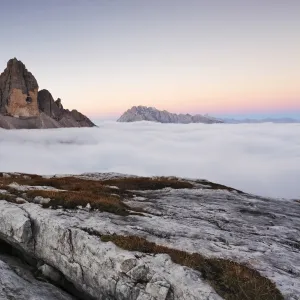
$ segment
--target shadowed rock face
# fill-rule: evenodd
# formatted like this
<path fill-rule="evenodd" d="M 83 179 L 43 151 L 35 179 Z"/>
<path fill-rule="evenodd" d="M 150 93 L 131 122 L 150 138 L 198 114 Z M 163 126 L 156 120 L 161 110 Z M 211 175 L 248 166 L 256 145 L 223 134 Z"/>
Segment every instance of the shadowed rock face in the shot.
<path fill-rule="evenodd" d="M 34 76 L 28 71 L 23 63 L 15 58 L 8 61 L 6 70 L 0 76 L 0 128 L 11 129 L 28 129 L 49 128 L 72 127 L 91 127 L 95 126 L 87 117 L 75 110 L 70 111 L 63 108 L 60 99 L 54 100 L 51 94 L 48 90 L 44 90 L 38 91 L 38 84 Z"/>
<path fill-rule="evenodd" d="M 51 94 L 48 90 L 42 89 L 44 90 L 39 91 L 38 94 L 38 103 L 39 109 L 45 113 L 45 114 L 54 119 L 58 120 L 60 116 L 60 110 L 56 103 L 55 102 Z"/>
<path fill-rule="evenodd" d="M 81 113 L 76 110 L 72 110 L 70 113 L 70 114 L 75 121 L 81 126 L 79 127 L 86 127 L 86 126 L 90 127 L 95 126 L 91 121 L 91 120 Z"/>
<path fill-rule="evenodd" d="M 9 299 L 27 300 L 30 299 L 57 300 L 57 299 L 66 300 L 76 300 L 65 292 L 51 284 L 39 280 L 35 277 L 31 267 L 29 267 L 26 263 L 22 263 L 19 259 L 11 255 L 4 253 L 2 248 L 3 246 L 0 241 L 0 299 L 4 300 Z"/>
<path fill-rule="evenodd" d="M 24 64 L 20 61 L 14 58 L 8 61 L 6 70 L 0 75 L 0 111 L 2 114 L 6 114 L 10 115 L 14 117 L 31 117 L 39 115 L 38 105 L 37 103 L 38 85 L 36 80 L 32 74 L 28 72 Z"/>
<path fill-rule="evenodd" d="M 76 110 L 71 111 L 64 109 L 59 98 L 55 101 L 49 91 L 44 89 L 38 92 L 38 103 L 40 111 L 47 115 L 49 117 L 55 120 L 63 127 L 91 127 L 95 126 L 88 118 Z"/>

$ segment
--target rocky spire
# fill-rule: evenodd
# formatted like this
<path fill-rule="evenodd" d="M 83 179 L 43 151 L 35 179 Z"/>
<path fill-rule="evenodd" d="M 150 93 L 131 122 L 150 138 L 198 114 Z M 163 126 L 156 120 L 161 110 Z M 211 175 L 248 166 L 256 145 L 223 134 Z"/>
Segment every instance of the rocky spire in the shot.
<path fill-rule="evenodd" d="M 44 112 L 47 115 L 56 120 L 59 120 L 63 112 L 61 109 L 54 100 L 51 94 L 48 90 L 44 89 L 38 92 L 38 104 L 40 111 Z"/>
<path fill-rule="evenodd" d="M 27 117 L 38 116 L 39 112 L 37 99 L 38 91 L 38 84 L 34 76 L 28 71 L 23 63 L 15 58 L 12 59 L 7 62 L 7 67 L 4 71 L 0 76 L 0 113 L 17 117 Z"/>
<path fill-rule="evenodd" d="M 38 91 L 39 87 L 35 78 L 26 68 L 22 62 L 15 58 L 8 61 L 7 67 L 0 76 L 0 128 L 13 129 L 23 128 L 21 129 L 46 128 L 75 127 L 91 127 L 95 126 L 92 121 L 78 111 L 74 110 L 70 111 L 64 108 L 59 97 L 55 102 L 49 90 L 45 90 Z"/>

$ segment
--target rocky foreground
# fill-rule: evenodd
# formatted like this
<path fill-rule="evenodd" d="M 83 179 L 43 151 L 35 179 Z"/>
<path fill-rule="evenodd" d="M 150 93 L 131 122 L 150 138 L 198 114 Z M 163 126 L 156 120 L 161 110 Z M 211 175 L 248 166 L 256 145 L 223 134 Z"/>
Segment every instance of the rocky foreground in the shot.
<path fill-rule="evenodd" d="M 42 129 L 49 128 L 72 127 L 91 127 L 95 126 L 91 120 L 76 110 L 71 111 L 64 108 L 60 99 L 54 100 L 51 94 L 48 90 L 43 90 L 39 91 L 39 87 L 36 79 L 26 68 L 22 62 L 15 58 L 8 61 L 7 67 L 0 76 L 0 128 L 11 129 Z"/>
<path fill-rule="evenodd" d="M 143 178 L 113 174 L 85 174 L 81 176 L 70 176 L 44 177 L 33 175 L 0 173 L 0 299 L 103 299 L 114 300 L 184 300 L 254 299 L 259 300 L 300 299 L 300 202 L 296 200 L 269 199 L 247 194 L 237 190 L 203 180 L 192 180 L 172 178 Z"/>

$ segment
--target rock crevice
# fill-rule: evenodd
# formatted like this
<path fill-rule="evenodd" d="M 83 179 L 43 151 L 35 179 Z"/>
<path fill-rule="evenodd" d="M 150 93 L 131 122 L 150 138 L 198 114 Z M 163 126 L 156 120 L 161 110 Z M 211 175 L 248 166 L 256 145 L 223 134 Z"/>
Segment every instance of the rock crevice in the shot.
<path fill-rule="evenodd" d="M 20 225 L 6 219 L 4 224 L 11 224 L 5 228 L 0 228 L 4 240 L 21 248 L 24 253 L 33 253 L 35 258 L 53 267 L 65 276 L 65 278 L 84 294 L 94 299 L 121 300 L 167 300 L 170 287 L 176 285 L 175 280 L 169 272 L 181 274 L 181 283 L 177 285 L 175 297 L 176 300 L 183 299 L 198 299 L 221 299 L 207 283 L 201 281 L 200 273 L 191 286 L 189 271 L 180 266 L 173 263 L 164 255 L 141 255 L 137 258 L 135 254 L 118 248 L 114 244 L 101 242 L 99 238 L 77 228 L 77 221 L 66 224 L 52 215 L 51 210 L 43 210 L 37 205 L 28 203 L 20 205 L 0 201 L 0 208 L 3 212 L 0 216 L 0 222 L 3 223 L 3 216 L 10 210 L 14 210 L 14 218 L 24 217 L 22 233 L 33 221 L 37 230 L 28 230 L 26 234 L 20 235 L 16 229 Z M 36 247 L 29 246 L 31 240 L 36 240 Z M 130 261 L 134 261 L 134 265 L 127 267 Z M 25 209 L 29 214 L 24 214 Z"/>

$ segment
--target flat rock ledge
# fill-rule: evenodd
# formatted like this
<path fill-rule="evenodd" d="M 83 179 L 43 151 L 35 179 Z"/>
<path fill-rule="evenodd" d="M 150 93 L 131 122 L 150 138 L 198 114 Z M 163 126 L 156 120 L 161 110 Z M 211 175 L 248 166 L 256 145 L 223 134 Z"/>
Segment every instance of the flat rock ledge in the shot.
<path fill-rule="evenodd" d="M 208 257 L 224 258 L 248 265 L 276 284 L 285 299 L 300 300 L 300 202 L 293 200 L 269 199 L 223 189 L 209 189 L 197 181 L 188 180 L 195 184 L 193 188 L 175 189 L 169 188 L 133 192 L 133 196 L 123 201 L 132 208 L 137 207 L 143 208 L 144 213 L 125 216 L 87 208 L 69 209 L 60 208 L 56 209 L 44 208 L 40 204 L 21 201 L 14 203 L 0 199 L 0 239 L 27 256 L 36 260 L 41 273 L 53 283 L 59 283 L 62 277 L 82 294 L 77 299 L 122 300 L 223 300 L 201 273 L 187 267 L 174 263 L 167 254 L 149 254 L 121 249 L 111 242 L 103 242 L 100 237 L 106 235 L 138 236 L 156 244 L 193 253 L 199 253 Z M 0 299 L 76 299 L 50 283 L 41 283 L 41 288 L 37 289 L 37 280 L 30 275 L 15 274 L 16 263 L 3 258 L 0 252 Z M 120 177 L 113 174 L 85 174 L 77 178 L 96 180 L 103 180 Z M 30 276 L 27 293 L 9 298 L 7 291 L 15 288 L 20 292 Z M 25 189 L 16 189 L 18 198 Z M 0 196 L 8 192 L 0 186 Z M 119 187 L 111 186 L 112 191 Z M 25 269 L 19 265 L 18 270 Z"/>

